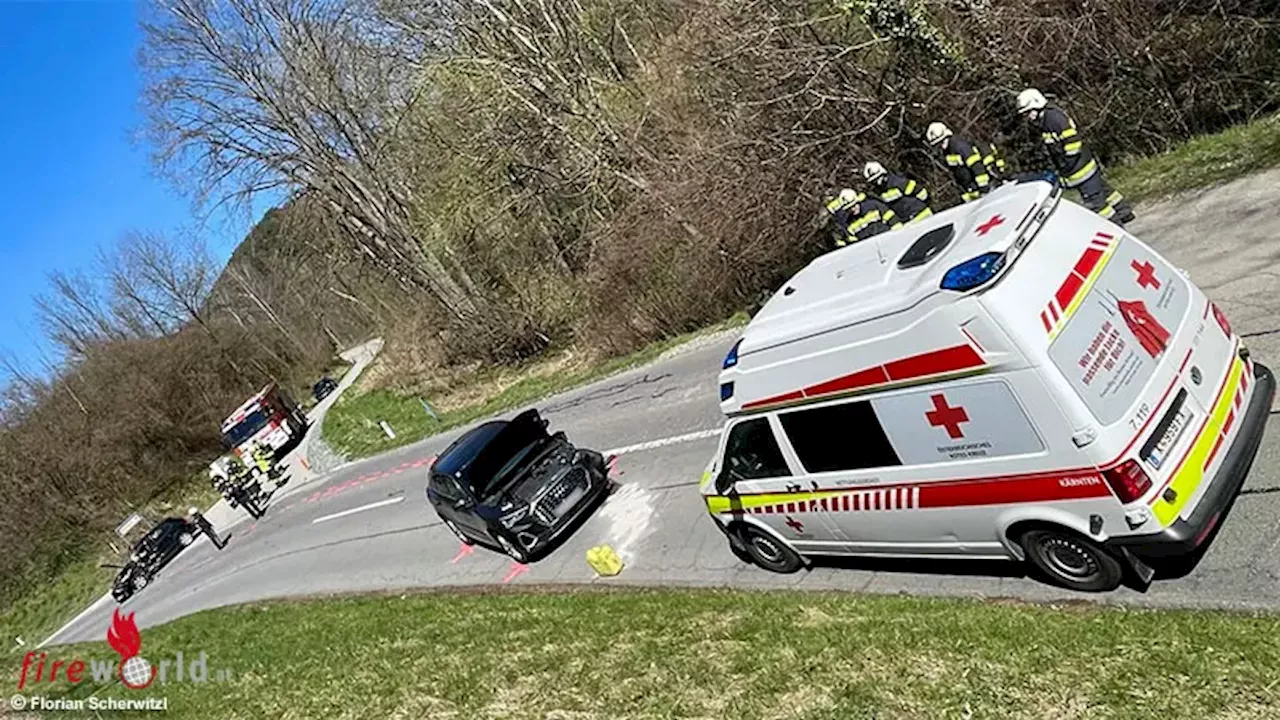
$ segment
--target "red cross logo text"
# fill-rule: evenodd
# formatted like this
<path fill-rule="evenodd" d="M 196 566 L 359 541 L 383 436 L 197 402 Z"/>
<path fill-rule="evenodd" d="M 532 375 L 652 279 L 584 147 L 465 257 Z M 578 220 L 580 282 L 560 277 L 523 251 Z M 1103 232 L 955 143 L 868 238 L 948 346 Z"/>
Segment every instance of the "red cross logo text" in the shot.
<path fill-rule="evenodd" d="M 787 516 L 785 524 L 792 528 L 797 534 L 803 533 L 803 524 L 789 516 Z"/>
<path fill-rule="evenodd" d="M 1145 288 L 1150 287 L 1157 290 L 1161 287 L 1161 283 L 1155 276 L 1155 268 L 1148 260 L 1141 263 L 1134 259 L 1131 263 L 1131 267 L 1137 274 L 1137 281 L 1140 287 Z"/>
<path fill-rule="evenodd" d="M 970 420 L 963 406 L 949 407 L 943 394 L 936 394 L 931 396 L 934 409 L 926 412 L 925 416 L 930 425 L 934 427 L 944 427 L 950 438 L 957 439 L 964 437 L 961 424 Z"/>
<path fill-rule="evenodd" d="M 977 234 L 984 236 L 998 226 L 1004 223 L 1004 218 L 999 215 L 995 215 L 977 227 Z"/>

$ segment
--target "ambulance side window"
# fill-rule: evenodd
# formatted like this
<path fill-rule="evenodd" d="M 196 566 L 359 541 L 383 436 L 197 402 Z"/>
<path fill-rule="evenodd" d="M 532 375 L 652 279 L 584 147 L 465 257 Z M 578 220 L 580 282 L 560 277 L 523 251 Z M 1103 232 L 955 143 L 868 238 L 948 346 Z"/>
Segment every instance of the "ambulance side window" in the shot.
<path fill-rule="evenodd" d="M 789 476 L 790 472 L 766 416 L 737 423 L 731 431 L 726 444 L 724 471 L 735 481 Z"/>
<path fill-rule="evenodd" d="M 855 470 L 897 466 L 903 464 L 888 439 L 869 401 L 844 403 L 780 414 L 781 423 L 796 453 L 805 469 L 811 473 L 846 470 Z"/>

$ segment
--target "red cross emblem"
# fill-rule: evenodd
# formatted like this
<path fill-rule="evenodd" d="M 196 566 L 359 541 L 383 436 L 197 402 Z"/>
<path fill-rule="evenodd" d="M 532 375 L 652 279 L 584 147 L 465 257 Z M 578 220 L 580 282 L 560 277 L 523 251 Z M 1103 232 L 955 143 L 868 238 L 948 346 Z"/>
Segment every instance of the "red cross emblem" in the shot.
<path fill-rule="evenodd" d="M 962 406 L 949 407 L 943 394 L 936 394 L 931 396 L 934 409 L 926 412 L 925 416 L 930 425 L 934 427 L 944 427 L 950 438 L 955 439 L 964 437 L 960 424 L 971 420 Z"/>
<path fill-rule="evenodd" d="M 1150 287 L 1158 290 L 1162 284 L 1155 276 L 1155 268 L 1149 261 L 1145 261 L 1140 264 L 1136 259 L 1131 262 L 1131 267 L 1137 274 L 1137 281 L 1140 287 L 1145 288 Z"/>
<path fill-rule="evenodd" d="M 977 227 L 977 234 L 984 236 L 998 226 L 1004 223 L 1004 218 L 999 215 L 993 215 L 992 217 L 982 224 Z"/>
<path fill-rule="evenodd" d="M 786 517 L 785 524 L 792 528 L 797 534 L 803 533 L 803 524 L 789 516 Z"/>

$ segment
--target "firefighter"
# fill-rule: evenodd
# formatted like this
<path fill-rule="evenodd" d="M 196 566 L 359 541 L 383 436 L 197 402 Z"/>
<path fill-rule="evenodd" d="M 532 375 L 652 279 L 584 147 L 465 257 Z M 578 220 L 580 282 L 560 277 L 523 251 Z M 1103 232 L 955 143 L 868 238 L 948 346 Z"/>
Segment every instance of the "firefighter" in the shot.
<path fill-rule="evenodd" d="M 274 457 L 273 451 L 262 442 L 255 442 L 252 448 L 251 455 L 257 469 L 261 474 L 269 476 L 272 468 Z"/>
<path fill-rule="evenodd" d="M 228 488 L 231 501 L 242 506 L 255 519 L 261 518 L 264 512 L 258 502 L 257 493 L 251 491 L 249 487 L 252 480 L 251 470 L 243 463 L 239 457 L 233 454 L 228 456 L 229 474 Z M 254 487 L 259 483 L 253 482 Z"/>
<path fill-rule="evenodd" d="M 932 122 L 926 129 L 926 142 L 943 150 L 945 161 L 962 193 L 961 197 L 966 203 L 988 193 L 1003 177 L 1005 168 L 1003 157 L 995 146 L 989 143 L 974 143 L 953 134 L 950 128 L 941 122 Z"/>
<path fill-rule="evenodd" d="M 1066 186 L 1078 190 L 1086 207 L 1107 219 L 1124 224 L 1134 219 L 1134 213 L 1122 194 L 1112 189 L 1105 181 L 1100 163 L 1084 145 L 1075 123 L 1062 109 L 1048 104 L 1044 95 L 1036 88 L 1027 88 L 1017 96 L 1018 111 L 1039 127 L 1043 143 L 1047 149 L 1055 169 Z"/>
<path fill-rule="evenodd" d="M 864 177 L 880 200 L 891 208 L 897 218 L 904 223 L 913 223 L 932 216 L 932 211 L 928 204 L 929 198 L 928 190 L 921 184 L 898 173 L 888 173 L 882 164 L 871 160 L 864 167 Z"/>
<path fill-rule="evenodd" d="M 190 507 L 188 513 L 188 521 L 194 525 L 209 538 L 216 548 L 220 550 L 224 548 L 226 543 L 219 535 L 204 515 L 195 507 Z"/>
<path fill-rule="evenodd" d="M 836 246 L 841 247 L 902 226 L 893 210 L 880 200 L 850 189 L 843 189 L 836 195 L 830 195 L 825 198 L 825 208 L 831 219 L 832 236 Z"/>

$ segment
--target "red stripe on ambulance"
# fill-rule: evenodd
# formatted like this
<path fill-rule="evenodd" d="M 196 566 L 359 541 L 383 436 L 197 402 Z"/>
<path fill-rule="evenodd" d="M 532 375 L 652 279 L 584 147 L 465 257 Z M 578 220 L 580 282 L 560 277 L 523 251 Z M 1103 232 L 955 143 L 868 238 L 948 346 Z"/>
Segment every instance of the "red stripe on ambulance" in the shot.
<path fill-rule="evenodd" d="M 1087 472 L 1071 475 L 1049 474 L 1045 475 L 1001 477 L 978 480 L 955 481 L 921 485 L 919 508 L 935 508 L 1083 499 L 1110 496 L 1110 492 L 1100 474 Z"/>
<path fill-rule="evenodd" d="M 1111 245 L 1112 236 L 1104 233 L 1097 233 L 1058 288 L 1053 297 L 1047 304 L 1048 315 L 1042 309 L 1041 318 L 1045 325 L 1047 333 L 1052 333 L 1054 326 L 1064 318 L 1071 304 L 1081 292 L 1089 274 L 1095 270 Z M 1046 321 L 1051 315 L 1052 324 Z"/>
<path fill-rule="evenodd" d="M 978 368 L 984 365 L 981 355 L 970 344 L 962 344 L 890 361 L 878 366 L 864 369 L 798 390 L 746 403 L 742 406 L 744 410 L 785 403 L 808 398 L 815 398 L 838 393 L 871 388 L 891 382 L 900 382 Z"/>

